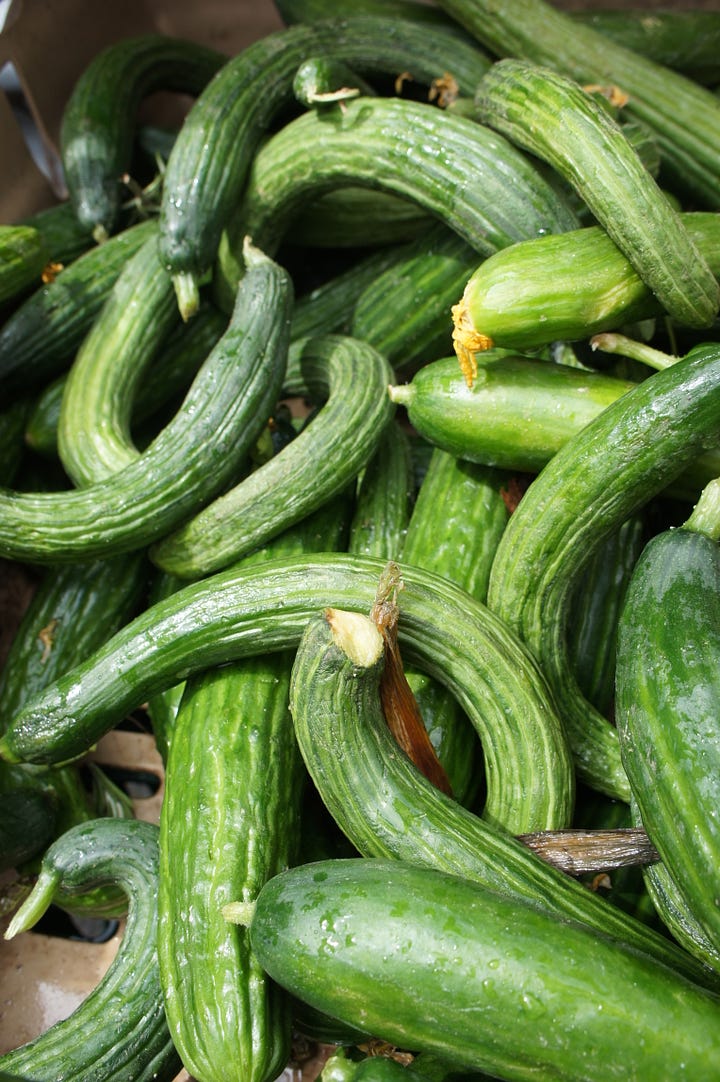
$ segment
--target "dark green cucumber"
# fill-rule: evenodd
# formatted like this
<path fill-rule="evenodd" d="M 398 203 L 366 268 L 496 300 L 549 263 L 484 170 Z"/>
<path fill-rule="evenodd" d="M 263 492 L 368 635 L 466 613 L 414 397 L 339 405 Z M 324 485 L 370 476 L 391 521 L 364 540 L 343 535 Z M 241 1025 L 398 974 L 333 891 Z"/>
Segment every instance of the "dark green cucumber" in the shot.
<path fill-rule="evenodd" d="M 604 716 L 613 717 L 617 631 L 617 623 L 633 568 L 646 540 L 646 526 L 643 514 L 634 514 L 607 539 L 592 557 L 575 591 L 569 618 L 568 642 L 569 656 L 583 694 Z"/>
<path fill-rule="evenodd" d="M 313 1004 L 402 1048 L 439 1053 L 467 1067 L 510 1079 L 589 1079 L 599 1075 L 619 1079 L 653 1077 L 667 1082 L 680 1076 L 711 1082 L 720 1068 L 716 1035 L 719 1000 L 658 963 L 642 957 L 621 941 L 608 939 L 452 875 L 398 861 L 356 859 L 299 866 L 276 877 L 261 890 L 250 918 L 251 942 L 266 969 L 274 979 Z"/>
<path fill-rule="evenodd" d="M 42 916 L 59 891 L 81 893 L 104 883 L 118 884 L 125 892 L 128 905 L 127 920 L 119 949 L 103 979 L 72 1014 L 29 1043 L 0 1057 L 1 1077 L 40 1082 L 55 1082 L 59 1078 L 87 1082 L 91 1079 L 125 1082 L 130 1078 L 143 1082 L 173 1079 L 181 1066 L 171 1041 L 164 1015 L 157 954 L 157 914 L 155 901 L 158 881 L 158 829 L 152 824 L 137 820 L 102 819 L 74 827 L 55 842 L 45 854 L 37 883 L 9 925 L 8 938 L 32 926 Z"/>
<path fill-rule="evenodd" d="M 304 772 L 295 740 L 288 702 L 292 652 L 281 652 L 264 657 L 248 658 L 189 677 L 172 729 L 160 823 L 159 958 L 168 1024 L 185 1066 L 197 1078 L 227 1082 L 268 1082 L 282 1072 L 290 1056 L 291 1021 L 290 1004 L 282 991 L 269 982 L 251 953 L 247 933 L 223 920 L 222 906 L 240 897 L 252 898 L 266 880 L 297 859 Z M 341 537 L 342 509 L 335 503 L 336 515 L 309 516 L 301 525 L 249 559 L 259 564 L 277 553 L 332 549 Z M 195 920 L 184 919 L 191 910 Z"/>
<path fill-rule="evenodd" d="M 42 271 L 48 261 L 49 255 L 39 231 L 29 226 L 19 225 L 0 225 L 0 305 L 15 298 L 30 288 L 40 284 Z"/>
<path fill-rule="evenodd" d="M 64 266 L 89 250 L 94 244 L 91 232 L 80 225 L 70 202 L 67 200 L 39 211 L 23 220 L 22 224 L 36 229 L 42 237 L 48 253 L 48 262 Z"/>
<path fill-rule="evenodd" d="M 650 10 L 631 8 L 612 10 L 599 6 L 597 10 L 577 10 L 572 16 L 608 37 L 617 44 L 642 55 L 656 63 L 680 72 L 693 81 L 711 86 L 720 82 L 720 13 L 711 10 L 693 9 L 654 8 Z"/>
<path fill-rule="evenodd" d="M 409 383 L 390 386 L 389 392 L 395 403 L 404 406 L 414 428 L 430 443 L 463 459 L 515 471 L 537 473 L 571 439 L 608 407 L 637 386 L 634 382 L 605 373 L 560 363 L 553 363 L 498 348 L 476 354 L 477 373 L 470 388 L 455 358 L 442 358 L 420 368 Z M 673 493 L 694 500 L 707 482 L 717 475 L 720 460 L 715 448 L 698 456 L 673 482 Z"/>
<path fill-rule="evenodd" d="M 103 245 L 93 247 L 68 266 L 49 283 L 35 290 L 12 314 L 0 329 L 0 388 L 4 397 L 16 398 L 27 394 L 30 387 L 38 391 L 46 382 L 68 367 L 76 351 L 93 322 L 126 261 L 158 227 L 153 221 L 146 221 L 119 233 Z"/>
<path fill-rule="evenodd" d="M 325 403 L 303 431 L 278 454 L 218 498 L 178 530 L 168 535 L 151 548 L 151 558 L 160 569 L 185 578 L 194 578 L 222 568 L 278 534 L 343 490 L 369 461 L 395 411 L 385 391 L 393 373 L 382 355 L 365 343 L 347 336 L 327 336 L 306 341 L 300 361 L 301 376 L 316 400 Z"/>
<path fill-rule="evenodd" d="M 487 603 L 514 630 L 536 656 L 553 688 L 571 740 L 579 775 L 592 786 L 627 801 L 630 789 L 621 762 L 616 730 L 591 707 L 579 691 L 567 658 L 566 633 L 569 601 L 593 553 L 622 522 L 664 489 L 697 454 L 720 440 L 720 348 L 714 342 L 697 347 L 671 367 L 654 374 L 605 409 L 557 452 L 528 488 L 508 524 L 493 562 Z"/>
<path fill-rule="evenodd" d="M 19 867 L 45 851 L 55 835 L 57 816 L 57 802 L 51 788 L 38 786 L 30 777 L 26 785 L 18 778 L 18 783 L 6 786 L 5 775 L 10 772 L 17 774 L 18 768 L 2 764 L 0 770 L 0 872 Z"/>
<path fill-rule="evenodd" d="M 394 418 L 385 427 L 374 454 L 359 475 L 353 516 L 348 543 L 348 551 L 390 560 L 397 560 L 401 553 L 409 520 L 414 487 L 411 468 L 409 440 L 406 432 Z"/>
<path fill-rule="evenodd" d="M 717 137 L 720 103 L 712 92 L 664 66 L 656 64 L 631 49 L 625 48 L 545 0 L 510 0 L 499 7 L 493 0 L 440 0 L 439 6 L 468 30 L 478 42 L 498 57 L 516 57 L 547 66 L 576 80 L 581 84 L 616 85 L 629 96 L 628 112 L 646 123 L 654 132 L 661 150 L 664 174 L 683 192 L 693 192 L 700 206 L 716 210 L 720 204 L 720 160 Z"/>
<path fill-rule="evenodd" d="M 587 890 L 581 883 L 545 863 L 529 848 L 452 800 L 427 780 L 404 753 L 400 754 L 382 713 L 379 688 L 383 662 L 376 631 L 365 615 L 331 612 L 342 636 L 332 633 L 326 613 L 318 612 L 308 621 L 296 653 L 291 699 L 295 728 L 305 761 L 321 796 L 342 831 L 360 854 L 377 858 L 391 857 L 465 877 L 524 903 L 530 903 L 560 919 L 588 925 L 597 934 L 622 940 L 696 978 L 704 971 L 673 943 Z M 321 713 L 331 702 L 334 716 Z M 359 624 L 361 647 L 355 641 Z"/>
<path fill-rule="evenodd" d="M 580 230 L 524 241 L 491 256 L 470 275 L 463 293 L 463 306 L 470 329 L 485 335 L 497 346 L 513 349 L 533 349 L 553 341 L 583 339 L 602 331 L 617 329 L 626 324 L 662 314 L 661 304 L 606 232 L 598 226 L 588 226 Z M 720 215 L 708 212 L 681 213 L 685 228 L 716 277 L 720 275 Z"/>
<path fill-rule="evenodd" d="M 0 411 L 0 467 L 5 483 L 9 485 L 13 484 L 22 462 L 25 449 L 24 434 L 33 406 L 32 398 L 26 398 L 15 401 Z"/>
<path fill-rule="evenodd" d="M 353 0 L 352 10 L 354 14 L 385 15 L 420 22 L 428 27 L 442 26 L 446 27 L 458 25 L 435 7 L 415 0 Z M 331 0 L 275 0 L 275 5 L 285 23 L 291 25 L 298 23 L 310 23 L 333 17 L 337 7 Z"/>
<path fill-rule="evenodd" d="M 431 37 L 422 26 L 382 16 L 359 16 L 295 26 L 275 32 L 250 45 L 225 65 L 194 103 L 171 152 L 164 175 L 160 220 L 162 257 L 175 281 L 181 310 L 190 315 L 195 304 L 197 280 L 214 262 L 224 226 L 242 191 L 254 153 L 275 116 L 292 98 L 292 82 L 298 67 L 307 56 L 325 52 L 367 76 L 377 72 L 394 76 L 410 70 L 417 79 L 429 81 L 451 70 L 461 87 L 472 93 L 489 61 L 462 30 L 437 28 Z"/>
<path fill-rule="evenodd" d="M 60 145 L 64 176 L 78 221 L 101 242 L 113 231 L 120 209 L 120 178 L 130 167 L 136 114 L 141 101 L 152 92 L 162 90 L 197 95 L 228 60 L 225 55 L 195 42 L 157 33 L 125 38 L 112 43 L 95 56 L 81 73 L 63 110 Z"/>
<path fill-rule="evenodd" d="M 549 232 L 561 232 L 575 227 L 577 220 L 557 191 L 546 182 L 528 158 L 497 133 L 473 121 L 448 115 L 426 103 L 380 97 L 350 101 L 321 115 L 311 112 L 294 119 L 268 140 L 256 154 L 241 205 L 236 209 L 220 253 L 216 296 L 233 290 L 242 273 L 241 242 L 246 233 L 269 252 L 276 249 L 291 219 L 308 199 L 337 186 L 357 185 L 389 191 L 422 206 L 466 240 L 482 256 L 519 240 Z M 408 159 L 416 163 L 416 168 L 407 169 Z"/>
<path fill-rule="evenodd" d="M 373 558 L 329 553 L 319 557 L 276 559 L 260 568 L 230 569 L 188 586 L 141 614 L 95 655 L 19 711 L 0 743 L 0 755 L 10 761 L 61 762 L 81 753 L 139 704 L 202 668 L 238 657 L 295 646 L 310 613 L 332 603 L 370 611 L 385 564 Z M 404 573 L 399 634 L 405 661 L 426 670 L 452 689 L 483 738 L 489 792 L 484 814 L 496 822 L 564 822 L 572 803 L 573 779 L 565 739 L 544 681 L 529 654 L 488 610 L 448 581 L 415 567 Z"/>
<path fill-rule="evenodd" d="M 482 120 L 531 153 L 549 163 L 577 191 L 597 220 L 626 257 L 669 315 L 685 325 L 700 328 L 711 326 L 720 306 L 720 290 L 715 276 L 685 228 L 681 217 L 668 200 L 607 110 L 571 78 L 522 60 L 508 59 L 495 63 L 479 85 L 475 99 Z"/>
<path fill-rule="evenodd" d="M 432 218 L 424 208 L 391 192 L 350 185 L 325 191 L 307 202 L 288 223 L 283 239 L 285 244 L 301 248 L 318 249 L 361 249 L 413 242 L 432 226 Z"/>
<path fill-rule="evenodd" d="M 157 417 L 165 409 L 184 394 L 210 351 L 215 347 L 227 325 L 227 318 L 208 301 L 202 303 L 197 315 L 191 322 L 174 327 L 160 345 L 157 359 L 144 374 L 141 391 L 132 399 L 131 420 L 132 441 L 124 449 L 130 453 L 150 424 L 154 423 L 157 432 Z M 66 372 L 48 385 L 34 403 L 25 427 L 25 441 L 33 450 L 44 456 L 56 456 L 58 452 L 58 429 L 62 400 L 67 378 Z"/>
<path fill-rule="evenodd" d="M 398 371 L 415 361 L 424 363 L 437 357 L 449 355 L 452 349 L 450 310 L 477 263 L 477 253 L 464 239 L 441 223 L 436 223 L 407 249 L 406 257 L 378 275 L 358 296 L 352 312 L 352 333 L 376 346 Z"/>
<path fill-rule="evenodd" d="M 720 954 L 720 909 L 718 905 L 717 873 L 720 832 L 717 822 L 717 782 L 720 764 L 720 737 L 717 730 L 720 699 L 720 550 L 716 541 L 689 528 L 662 531 L 648 542 L 634 568 L 618 629 L 616 719 L 623 763 L 643 824 L 680 894 L 714 948 Z"/>
<path fill-rule="evenodd" d="M 159 261 L 156 236 L 152 234 L 126 264 L 75 357 L 65 383 L 58 426 L 58 453 L 64 469 L 75 485 L 82 486 L 102 481 L 135 461 L 139 455 L 129 430 L 133 400 L 144 376 L 170 331 L 179 320 L 172 286 Z"/>
<path fill-rule="evenodd" d="M 70 562 L 142 548 L 163 536 L 214 497 L 231 480 L 272 412 L 283 378 L 287 349 L 289 315 L 292 301 L 290 277 L 278 265 L 253 248 L 250 271 L 239 288 L 235 310 L 227 330 L 206 359 L 183 402 L 182 408 L 135 461 L 104 481 L 68 492 L 28 493 L 0 490 L 0 553 L 10 558 L 42 563 Z"/>

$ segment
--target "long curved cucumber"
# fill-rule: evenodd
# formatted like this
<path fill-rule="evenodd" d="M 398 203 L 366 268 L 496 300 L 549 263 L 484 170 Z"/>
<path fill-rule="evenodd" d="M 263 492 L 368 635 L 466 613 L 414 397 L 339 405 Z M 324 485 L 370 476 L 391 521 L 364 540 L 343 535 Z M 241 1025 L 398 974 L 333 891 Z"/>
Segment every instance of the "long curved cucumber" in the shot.
<path fill-rule="evenodd" d="M 8 558 L 39 562 L 73 562 L 90 557 L 142 548 L 159 539 L 219 492 L 231 480 L 272 411 L 282 383 L 287 352 L 288 325 L 292 287 L 287 272 L 254 248 L 248 275 L 239 288 L 234 314 L 226 331 L 201 368 L 176 415 L 136 460 L 105 480 L 70 492 L 28 493 L 0 490 L 0 553 Z"/>
<path fill-rule="evenodd" d="M 138 35 L 113 42 L 92 58 L 79 77 L 64 108 L 60 136 L 60 151 L 66 185 L 78 220 L 101 242 L 113 231 L 120 208 L 120 177 L 130 167 L 137 108 L 147 95 L 157 90 L 174 91 L 197 95 L 228 59 L 224 54 L 195 42 L 158 33 Z"/>
<path fill-rule="evenodd" d="M 58 427 L 58 453 L 64 469 L 76 486 L 100 482 L 135 461 L 138 455 L 130 433 L 130 417 L 133 399 L 145 371 L 179 317 L 172 287 L 159 262 L 156 237 L 151 235 L 124 267 L 107 300 L 76 355 L 65 383 Z"/>
<path fill-rule="evenodd" d="M 238 657 L 295 646 L 310 613 L 330 603 L 370 611 L 385 564 L 375 558 L 324 553 L 321 557 L 277 559 L 258 568 L 231 569 L 189 585 L 140 615 L 94 655 L 94 660 L 76 668 L 19 712 L 0 742 L 0 755 L 10 761 L 54 762 L 79 755 L 141 702 L 203 668 Z M 408 568 L 403 583 L 399 636 L 406 661 L 426 670 L 453 690 L 483 739 L 488 789 L 484 815 L 494 822 L 511 823 L 566 821 L 572 803 L 573 774 L 564 733 L 542 677 L 526 650 L 488 610 L 447 580 L 416 568 Z"/>
<path fill-rule="evenodd" d="M 14 916 L 6 934 L 8 938 L 32 926 L 44 913 L 59 890 L 80 893 L 107 881 L 120 885 L 126 894 L 129 910 L 120 948 L 103 979 L 74 1012 L 29 1043 L 0 1057 L 0 1071 L 4 1077 L 47 1082 L 61 1078 L 85 1082 L 91 1079 L 123 1082 L 131 1077 L 141 1082 L 172 1080 L 181 1066 L 172 1043 L 164 1014 L 157 955 L 157 940 L 158 827 L 140 820 L 103 819 L 76 826 L 53 843 L 44 856 L 40 873 L 32 892 Z"/>
<path fill-rule="evenodd" d="M 709 1082 L 720 1068 L 716 1036 L 719 1000 L 619 942 L 602 937 L 456 877 L 400 861 L 352 859 L 306 865 L 283 872 L 263 888 L 249 917 L 251 942 L 272 977 L 314 1006 L 381 1037 L 397 1047 L 439 1053 L 466 1066 L 520 1082 L 539 1078 L 588 1079 L 599 1074 L 616 1079 L 651 1077 L 668 1082 L 682 1075 Z"/>
<path fill-rule="evenodd" d="M 272 121 L 284 104 L 292 100 L 292 82 L 298 66 L 309 54 L 326 53 L 345 62 L 366 76 L 376 73 L 395 75 L 411 70 L 415 78 L 430 80 L 452 70 L 459 85 L 471 92 L 488 66 L 487 57 L 462 30 L 438 28 L 431 36 L 411 22 L 377 16 L 358 16 L 295 26 L 275 32 L 250 45 L 225 65 L 194 103 L 171 152 L 165 172 L 160 217 L 162 259 L 176 282 L 180 308 L 187 316 L 194 308 L 197 278 L 213 264 L 224 226 L 242 191 L 253 156 Z"/>
<path fill-rule="evenodd" d="M 6 400 L 27 395 L 29 386 L 38 389 L 69 366 L 73 356 L 88 331 L 125 263 L 150 235 L 157 231 L 157 224 L 150 219 L 118 233 L 101 246 L 94 246 L 65 268 L 50 282 L 31 293 L 0 328 L 0 389 Z"/>
<path fill-rule="evenodd" d="M 310 196 L 340 185 L 355 184 L 391 191 L 420 204 L 450 227 L 483 256 L 519 240 L 549 232 L 560 232 L 577 227 L 577 219 L 558 192 L 541 175 L 528 158 L 501 135 L 476 122 L 446 114 L 429 104 L 380 97 L 349 101 L 321 116 L 311 111 L 291 121 L 268 140 L 256 154 L 242 200 L 229 224 L 218 261 L 217 297 L 231 295 L 242 272 L 241 245 L 243 236 L 249 233 L 257 244 L 272 252 L 279 243 L 291 219 Z M 416 168 L 407 169 L 409 159 L 416 163 Z"/>
<path fill-rule="evenodd" d="M 664 66 L 656 64 L 632 50 L 623 47 L 545 0 L 511 0 L 500 7 L 492 0 L 440 0 L 439 6 L 467 29 L 483 47 L 498 57 L 516 57 L 547 66 L 583 84 L 618 85 L 631 99 L 626 109 L 653 130 L 659 145 L 665 173 L 679 190 L 693 193 L 700 207 L 716 210 L 720 204 L 720 158 L 717 135 L 720 118 L 720 102 L 712 92 Z"/>
<path fill-rule="evenodd" d="M 571 184 L 668 313 L 688 327 L 710 327 L 720 307 L 720 286 L 686 229 L 680 217 L 606 109 L 573 80 L 550 69 L 521 60 L 507 59 L 496 62 L 480 83 L 475 99 L 482 120 L 549 164 Z"/>
<path fill-rule="evenodd" d="M 226 566 L 277 534 L 343 490 L 370 459 L 395 410 L 385 391 L 392 372 L 383 356 L 366 343 L 346 336 L 328 336 L 307 341 L 300 360 L 301 373 L 315 400 L 326 402 L 302 432 L 275 456 L 207 506 L 176 532 L 169 534 L 152 547 L 151 558 L 160 569 L 184 578 L 195 578 Z"/>
<path fill-rule="evenodd" d="M 720 919 L 717 874 L 720 833 L 717 822 L 717 787 L 720 738 L 718 731 L 719 678 L 717 660 L 720 649 L 720 550 L 715 540 L 691 529 L 681 528 L 658 533 L 647 543 L 634 568 L 618 628 L 616 719 L 623 763 L 642 822 L 678 890 L 716 951 L 720 951 Z"/>
<path fill-rule="evenodd" d="M 658 371 L 612 404 L 567 442 L 555 455 L 528 488 L 508 524 L 499 544 L 491 574 L 487 604 L 518 634 L 538 660 L 553 688 L 572 742 L 578 774 L 596 788 L 627 801 L 630 789 L 621 763 L 617 733 L 582 697 L 568 663 L 565 636 L 569 600 L 584 567 L 605 537 L 676 477 L 694 456 L 720 439 L 720 347 L 713 342 L 697 347 L 666 370 Z"/>
<path fill-rule="evenodd" d="M 661 304 L 607 233 L 598 226 L 587 226 L 580 230 L 520 242 L 491 256 L 472 272 L 464 288 L 462 300 L 469 328 L 483 335 L 497 346 L 517 350 L 534 349 L 556 340 L 578 340 L 637 321 L 662 314 Z M 680 214 L 685 228 L 716 277 L 720 275 L 720 215 L 713 212 L 685 212 Z"/>

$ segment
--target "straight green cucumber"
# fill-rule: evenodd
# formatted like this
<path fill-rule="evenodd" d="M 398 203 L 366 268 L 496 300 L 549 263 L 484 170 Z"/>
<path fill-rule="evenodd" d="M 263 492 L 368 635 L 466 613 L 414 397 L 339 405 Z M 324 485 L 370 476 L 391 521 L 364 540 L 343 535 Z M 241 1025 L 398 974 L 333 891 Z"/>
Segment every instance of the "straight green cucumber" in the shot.
<path fill-rule="evenodd" d="M 469 1068 L 512 1080 L 617 1078 L 714 1079 L 719 1069 L 716 1035 L 719 1000 L 618 941 L 614 941 L 456 877 L 400 861 L 355 859 L 306 865 L 285 871 L 262 889 L 250 918 L 250 939 L 263 964 L 275 980 L 318 1007 L 399 1047 L 439 1053 Z"/>

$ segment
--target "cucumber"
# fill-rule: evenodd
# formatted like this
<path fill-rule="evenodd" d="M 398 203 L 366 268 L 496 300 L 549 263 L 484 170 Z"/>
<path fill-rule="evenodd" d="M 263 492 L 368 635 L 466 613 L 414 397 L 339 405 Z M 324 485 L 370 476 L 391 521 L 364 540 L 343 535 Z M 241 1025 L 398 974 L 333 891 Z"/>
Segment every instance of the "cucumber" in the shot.
<path fill-rule="evenodd" d="M 528 158 L 497 133 L 473 121 L 445 114 L 430 104 L 381 97 L 349 101 L 325 114 L 307 113 L 289 122 L 256 153 L 242 200 L 227 227 L 217 266 L 216 298 L 220 306 L 243 272 L 240 247 L 245 233 L 270 252 L 277 248 L 291 219 L 308 199 L 338 186 L 357 185 L 385 190 L 415 202 L 443 221 L 483 256 L 516 241 L 547 232 L 560 232 L 577 227 L 577 219 L 558 192 L 546 182 Z M 412 160 L 416 167 L 409 171 L 407 161 Z"/>
<path fill-rule="evenodd" d="M 630 789 L 621 761 L 617 733 L 581 696 L 567 659 L 566 632 L 569 600 L 594 551 L 622 522 L 664 488 L 700 451 L 718 442 L 720 352 L 715 342 L 696 347 L 666 370 L 656 372 L 604 410 L 558 451 L 528 488 L 504 532 L 493 563 L 487 603 L 517 633 L 538 660 L 553 688 L 572 743 L 578 775 L 593 787 L 627 801 Z"/>
<path fill-rule="evenodd" d="M 432 224 L 432 217 L 423 207 L 391 192 L 350 185 L 325 191 L 308 201 L 288 223 L 283 239 L 284 244 L 300 248 L 336 250 L 375 247 L 408 243 L 423 235 Z"/>
<path fill-rule="evenodd" d="M 156 236 L 152 234 L 125 265 L 108 298 L 77 353 L 68 374 L 63 393 L 58 428 L 58 454 L 66 472 L 77 487 L 102 481 L 137 460 L 138 454 L 130 432 L 130 418 L 133 399 L 146 372 L 179 317 L 172 287 L 159 262 Z"/>
<path fill-rule="evenodd" d="M 24 456 L 25 446 L 23 436 L 33 405 L 31 398 L 17 400 L 0 411 L 0 467 L 3 477 L 8 485 L 13 484 L 21 466 Z"/>
<path fill-rule="evenodd" d="M 93 247 L 68 266 L 49 283 L 32 292 L 0 328 L 0 388 L 6 401 L 27 395 L 30 387 L 36 392 L 49 380 L 67 368 L 73 356 L 93 322 L 126 261 L 158 227 L 153 221 L 146 221 L 118 233 L 103 245 Z"/>
<path fill-rule="evenodd" d="M 141 101 L 155 90 L 173 91 L 197 95 L 228 59 L 223 54 L 194 42 L 157 33 L 127 37 L 112 43 L 95 55 L 80 75 L 63 110 L 60 137 L 60 151 L 66 185 L 78 221 L 100 241 L 106 240 L 116 224 L 120 208 L 120 178 L 130 167 L 136 114 Z"/>
<path fill-rule="evenodd" d="M 296 646 L 308 614 L 329 603 L 370 611 L 384 564 L 370 557 L 327 553 L 320 557 L 277 559 L 260 568 L 230 569 L 185 587 L 132 621 L 87 663 L 75 668 L 18 713 L 0 741 L 0 755 L 8 761 L 59 762 L 80 754 L 139 704 L 202 668 L 243 656 Z M 543 677 L 523 647 L 490 612 L 448 581 L 417 568 L 408 568 L 403 580 L 400 645 L 408 664 L 425 669 L 452 689 L 483 738 L 488 785 L 484 815 L 495 822 L 560 824 L 566 822 L 572 802 L 573 776 L 565 738 Z"/>
<path fill-rule="evenodd" d="M 239 289 L 234 314 L 225 333 L 208 356 L 175 417 L 136 460 L 106 480 L 70 492 L 30 493 L 0 490 L 0 553 L 9 558 L 41 563 L 69 562 L 143 548 L 167 533 L 214 496 L 231 480 L 274 407 L 284 373 L 292 287 L 287 272 L 255 249 L 248 249 L 249 271 Z"/>
<path fill-rule="evenodd" d="M 77 826 L 57 839 L 44 855 L 40 873 L 32 891 L 13 918 L 5 935 L 9 938 L 33 925 L 44 913 L 59 891 L 81 893 L 106 882 L 117 884 L 125 891 L 128 906 L 127 919 L 120 948 L 100 983 L 71 1014 L 31 1042 L 0 1057 L 0 1073 L 5 1077 L 38 1081 L 103 1079 L 121 1082 L 131 1077 L 139 1082 L 173 1079 L 181 1067 L 165 1022 L 157 956 L 157 915 L 155 901 L 158 879 L 158 827 L 139 820 L 101 819 Z"/>
<path fill-rule="evenodd" d="M 348 551 L 388 560 L 397 560 L 402 550 L 411 511 L 411 504 L 414 488 L 411 466 L 409 438 L 404 428 L 393 418 L 384 428 L 375 452 L 359 475 L 353 516 L 348 541 Z"/>
<path fill-rule="evenodd" d="M 402 1048 L 439 1053 L 471 1069 L 518 1080 L 539 1078 L 589 1079 L 594 1077 L 675 1079 L 679 1076 L 710 1081 L 720 1068 L 716 1038 L 718 999 L 659 964 L 641 956 L 621 941 L 608 939 L 454 876 L 399 861 L 358 859 L 320 862 L 287 870 L 262 889 L 250 917 L 250 939 L 264 967 L 275 980 L 320 1008 Z"/>
<path fill-rule="evenodd" d="M 618 628 L 616 720 L 623 764 L 645 829 L 659 852 L 667 873 L 716 952 L 720 951 L 720 915 L 716 874 L 720 836 L 716 815 L 718 764 L 720 744 L 717 721 L 720 686 L 716 661 L 720 645 L 720 551 L 715 540 L 690 528 L 678 528 L 657 533 L 647 544 L 635 565 Z"/>
<path fill-rule="evenodd" d="M 499 57 L 517 57 L 552 68 L 582 84 L 616 85 L 630 97 L 626 112 L 647 124 L 654 132 L 660 148 L 664 174 L 670 183 L 684 193 L 692 193 L 699 208 L 717 209 L 720 204 L 720 161 L 717 142 L 720 103 L 712 92 L 691 80 L 620 45 L 545 0 L 509 0 L 499 9 L 494 0 L 440 0 L 439 7 L 467 29 L 484 48 Z"/>
<path fill-rule="evenodd" d="M 376 95 L 373 87 L 344 62 L 329 55 L 307 56 L 297 69 L 293 81 L 293 95 L 300 104 L 306 108 L 321 108 L 326 105 L 345 100 L 350 97 Z"/>
<path fill-rule="evenodd" d="M 476 360 L 477 373 L 470 387 L 454 358 L 442 358 L 419 369 L 409 383 L 391 385 L 388 392 L 395 403 L 404 407 L 414 429 L 433 445 L 466 460 L 525 473 L 537 474 L 568 441 L 574 438 L 606 409 L 639 385 L 635 381 L 562 363 L 550 363 L 537 357 L 518 355 L 498 347 L 478 353 Z M 696 458 L 671 482 L 673 493 L 687 500 L 695 500 L 701 490 L 718 472 L 720 460 L 714 448 Z"/>
<path fill-rule="evenodd" d="M 91 232 L 80 225 L 70 202 L 66 200 L 36 212 L 23 220 L 20 224 L 34 228 L 40 233 L 48 253 L 48 263 L 59 264 L 63 267 L 93 247 L 94 243 Z"/>
<path fill-rule="evenodd" d="M 682 218 L 668 200 L 607 110 L 571 78 L 522 60 L 508 59 L 495 63 L 479 85 L 475 99 L 482 120 L 531 153 L 549 163 L 577 191 L 597 220 L 623 253 L 671 317 L 690 327 L 710 327 L 720 307 L 720 290 L 715 276 L 684 227 Z"/>
<path fill-rule="evenodd" d="M 344 19 L 334 19 L 279 30 L 250 45 L 228 62 L 199 96 L 189 112 L 171 152 L 164 175 L 160 219 L 162 259 L 175 282 L 180 309 L 187 318 L 195 309 L 198 278 L 213 264 L 227 219 L 242 191 L 254 153 L 275 118 L 292 99 L 292 81 L 300 63 L 309 55 L 329 54 L 367 76 L 380 72 L 393 76 L 410 69 L 418 79 L 430 80 L 451 69 L 460 85 L 471 93 L 489 61 L 462 30 L 437 28 L 430 38 L 422 26 L 379 16 L 358 16 Z"/>
<path fill-rule="evenodd" d="M 462 305 L 469 330 L 479 332 L 497 346 L 519 350 L 534 349 L 553 341 L 586 339 L 597 333 L 662 314 L 661 304 L 606 232 L 598 226 L 587 226 L 580 230 L 520 242 L 489 257 L 471 273 L 463 292 Z M 689 212 L 680 214 L 686 230 L 716 277 L 720 274 L 720 215 L 707 212 Z"/>
<path fill-rule="evenodd" d="M 385 391 L 392 374 L 383 356 L 365 343 L 348 336 L 328 336 L 307 340 L 299 363 L 303 380 L 315 399 L 325 404 L 302 432 L 278 454 L 211 503 L 185 525 L 152 546 L 151 559 L 160 569 L 183 578 L 195 578 L 228 565 L 277 534 L 343 490 L 369 461 L 395 411 Z"/>
<path fill-rule="evenodd" d="M 19 225 L 0 225 L 0 306 L 17 297 L 29 288 L 40 284 L 41 274 L 48 260 L 48 252 L 39 231 L 29 226 Z"/>
<path fill-rule="evenodd" d="M 172 729 L 160 823 L 159 958 L 166 1013 L 175 1045 L 187 1070 L 205 1081 L 271 1082 L 281 1073 L 290 1056 L 291 1020 L 289 1000 L 265 975 L 250 951 L 247 932 L 223 920 L 221 907 L 239 896 L 252 898 L 267 879 L 297 859 L 304 772 L 295 740 L 288 702 L 292 653 L 280 652 L 206 670 L 188 679 Z M 258 563 L 282 552 L 332 549 L 341 537 L 342 507 L 336 502 L 334 515 L 314 515 L 249 560 Z"/>

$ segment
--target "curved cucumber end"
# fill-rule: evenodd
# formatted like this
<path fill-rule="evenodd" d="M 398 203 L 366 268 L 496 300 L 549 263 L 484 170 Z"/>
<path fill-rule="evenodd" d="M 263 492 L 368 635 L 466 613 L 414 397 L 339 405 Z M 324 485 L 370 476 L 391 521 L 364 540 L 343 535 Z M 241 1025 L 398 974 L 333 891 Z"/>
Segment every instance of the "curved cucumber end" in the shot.
<path fill-rule="evenodd" d="M 246 235 L 243 240 L 242 256 L 246 268 L 268 262 L 269 258 L 264 252 L 253 244 L 251 237 Z"/>
<path fill-rule="evenodd" d="M 41 869 L 36 883 L 31 892 L 19 908 L 10 922 L 4 936 L 8 940 L 32 927 L 44 914 L 52 902 L 60 879 L 60 873 L 45 869 Z"/>
<path fill-rule="evenodd" d="M 190 272 L 181 272 L 173 276 L 172 280 L 176 295 L 179 310 L 183 321 L 186 322 L 196 314 L 199 308 L 200 298 L 197 278 Z"/>

